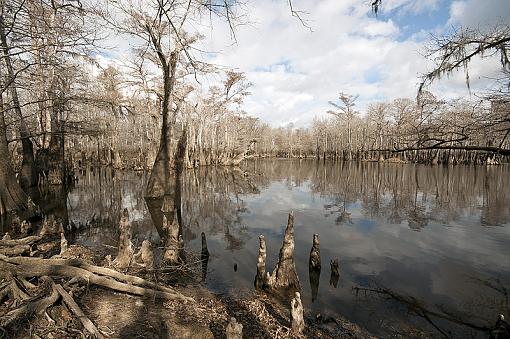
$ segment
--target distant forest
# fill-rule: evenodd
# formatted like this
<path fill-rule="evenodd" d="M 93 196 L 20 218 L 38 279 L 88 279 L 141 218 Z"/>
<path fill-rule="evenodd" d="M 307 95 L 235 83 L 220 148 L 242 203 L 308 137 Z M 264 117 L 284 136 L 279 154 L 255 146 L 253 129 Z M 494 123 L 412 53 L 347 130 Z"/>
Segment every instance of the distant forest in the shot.
<path fill-rule="evenodd" d="M 495 164 L 507 162 L 510 154 L 509 46 L 510 30 L 509 26 L 497 26 L 491 33 L 460 29 L 450 36 L 432 40 L 426 54 L 437 66 L 424 76 L 416 98 L 404 98 L 370 104 L 364 113 L 357 108 L 357 94 L 341 92 L 331 100 L 328 118 L 316 119 L 309 128 L 273 127 L 247 114 L 243 108 L 243 100 L 248 96 L 251 84 L 243 73 L 211 65 L 193 56 L 193 46 L 201 37 L 190 29 L 190 21 L 202 16 L 216 16 L 234 30 L 242 17 L 236 10 L 236 2 L 174 1 L 170 2 L 108 1 L 104 5 L 93 1 L 49 0 L 36 1 L 2 0 L 0 4 L 0 41 L 2 53 L 0 65 L 0 215 L 9 210 L 27 206 L 27 196 L 21 189 L 44 183 L 64 185 L 77 169 L 90 165 L 109 165 L 119 169 L 153 169 L 146 196 L 158 196 L 172 191 L 162 178 L 175 167 L 190 168 L 207 165 L 237 165 L 248 157 L 308 157 L 321 159 L 462 164 Z M 480 97 L 473 96 L 472 100 L 446 100 L 427 91 L 427 86 L 442 76 L 466 68 L 473 57 L 501 56 L 501 86 Z M 139 44 L 133 51 L 132 59 L 119 66 L 113 63 L 103 68 L 96 57 L 105 51 L 99 46 L 107 31 L 131 38 Z M 206 89 L 195 79 L 209 74 L 224 80 Z"/>

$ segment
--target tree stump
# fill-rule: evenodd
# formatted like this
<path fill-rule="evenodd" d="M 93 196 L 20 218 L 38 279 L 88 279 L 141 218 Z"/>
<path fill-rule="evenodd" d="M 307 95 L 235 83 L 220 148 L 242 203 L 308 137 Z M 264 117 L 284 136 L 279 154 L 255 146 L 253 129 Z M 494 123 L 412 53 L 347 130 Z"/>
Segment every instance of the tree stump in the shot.
<path fill-rule="evenodd" d="M 305 326 L 303 315 L 303 308 L 299 292 L 295 292 L 295 296 L 294 297 L 291 301 L 291 326 L 294 333 L 298 335 L 302 334 L 304 330 Z"/>
<path fill-rule="evenodd" d="M 259 289 L 263 288 L 266 284 L 266 274 L 265 270 L 266 266 L 266 247 L 265 238 L 262 234 L 259 237 L 259 253 L 257 263 L 257 273 L 255 279 L 255 286 L 258 290 Z"/>
<path fill-rule="evenodd" d="M 279 260 L 267 282 L 270 288 L 277 289 L 291 289 L 300 290 L 300 284 L 294 261 L 294 230 L 293 226 L 294 222 L 294 217 L 292 211 L 288 217 L 288 223 L 285 232 L 282 248 L 280 249 Z"/>
<path fill-rule="evenodd" d="M 226 335 L 227 339 L 242 339 L 242 334 L 243 326 L 240 322 L 239 324 L 233 316 L 226 328 Z"/>
<path fill-rule="evenodd" d="M 118 268 L 122 269 L 128 267 L 131 263 L 133 256 L 134 252 L 133 245 L 131 241 L 132 230 L 131 229 L 131 225 L 129 221 L 129 214 L 127 208 L 125 208 L 121 217 L 119 224 L 120 235 L 119 240 L 118 252 L 117 256 L 113 261 L 113 265 Z"/>

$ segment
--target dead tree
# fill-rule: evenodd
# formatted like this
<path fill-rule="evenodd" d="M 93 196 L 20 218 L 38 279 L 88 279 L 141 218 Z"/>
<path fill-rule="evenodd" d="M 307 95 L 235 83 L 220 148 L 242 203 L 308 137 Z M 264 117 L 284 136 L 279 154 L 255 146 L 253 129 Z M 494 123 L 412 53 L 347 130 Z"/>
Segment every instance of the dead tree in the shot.
<path fill-rule="evenodd" d="M 275 289 L 291 289 L 300 290 L 300 284 L 294 261 L 294 217 L 292 211 L 288 218 L 288 223 L 286 228 L 282 247 L 280 250 L 279 259 L 271 275 L 267 272 L 266 277 L 268 277 L 267 283 L 270 288 Z"/>
<path fill-rule="evenodd" d="M 259 252 L 257 264 L 257 273 L 255 279 L 255 286 L 258 290 L 259 289 L 263 288 L 266 284 L 266 274 L 265 270 L 266 266 L 266 246 L 265 239 L 263 235 L 259 235 Z"/>
<path fill-rule="evenodd" d="M 303 308 L 299 292 L 295 292 L 295 296 L 294 297 L 291 301 L 291 325 L 293 332 L 297 335 L 299 335 L 303 333 L 305 325 L 303 315 Z"/>
<path fill-rule="evenodd" d="M 129 221 L 129 214 L 127 208 L 125 208 L 121 217 L 119 224 L 119 229 L 120 233 L 118 251 L 117 257 L 114 259 L 113 263 L 115 267 L 123 269 L 128 267 L 131 263 L 134 253 L 133 245 L 131 241 L 132 230 L 131 229 L 131 225 Z"/>

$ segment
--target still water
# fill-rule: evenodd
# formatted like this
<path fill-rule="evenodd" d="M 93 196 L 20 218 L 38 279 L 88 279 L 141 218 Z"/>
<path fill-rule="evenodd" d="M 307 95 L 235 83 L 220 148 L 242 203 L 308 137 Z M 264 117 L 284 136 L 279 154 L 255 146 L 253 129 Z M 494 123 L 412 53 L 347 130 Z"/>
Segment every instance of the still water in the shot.
<path fill-rule="evenodd" d="M 264 234 L 267 244 L 267 269 L 271 271 L 276 263 L 289 211 L 295 211 L 295 260 L 302 287 L 302 297 L 305 308 L 310 314 L 341 315 L 365 327 L 374 333 L 385 337 L 396 333 L 419 334 L 434 337 L 487 337 L 480 329 L 494 324 L 498 314 L 509 316 L 510 262 L 510 169 L 506 166 L 489 167 L 461 166 L 452 167 L 346 162 L 319 163 L 313 160 L 264 160 L 247 161 L 240 169 L 206 167 L 188 171 L 183 181 L 182 216 L 185 245 L 188 250 L 199 252 L 201 247 L 201 231 L 206 233 L 210 255 L 205 284 L 216 293 L 238 294 L 252 291 L 258 251 L 258 235 Z M 71 192 L 62 199 L 69 222 L 79 229 L 72 241 L 100 250 L 106 245 L 116 245 L 115 230 L 119 214 L 125 206 L 129 209 L 137 242 L 150 237 L 155 243 L 159 237 L 143 197 L 147 173 L 97 171 L 86 171 Z M 322 267 L 320 277 L 309 275 L 308 259 L 314 232 L 320 235 Z M 338 258 L 340 265 L 340 280 L 331 280 L 329 262 Z"/>

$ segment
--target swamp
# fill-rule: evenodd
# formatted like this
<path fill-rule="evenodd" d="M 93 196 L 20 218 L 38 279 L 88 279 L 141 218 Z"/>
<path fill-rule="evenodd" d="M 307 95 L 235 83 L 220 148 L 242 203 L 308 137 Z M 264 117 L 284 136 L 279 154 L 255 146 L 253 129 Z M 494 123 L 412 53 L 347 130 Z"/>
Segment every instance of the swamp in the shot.
<path fill-rule="evenodd" d="M 313 6 L 305 0 L 218 1 L 204 0 L 0 0 L 0 338 L 473 338 L 510 339 L 510 1 L 320 0 Z"/>

